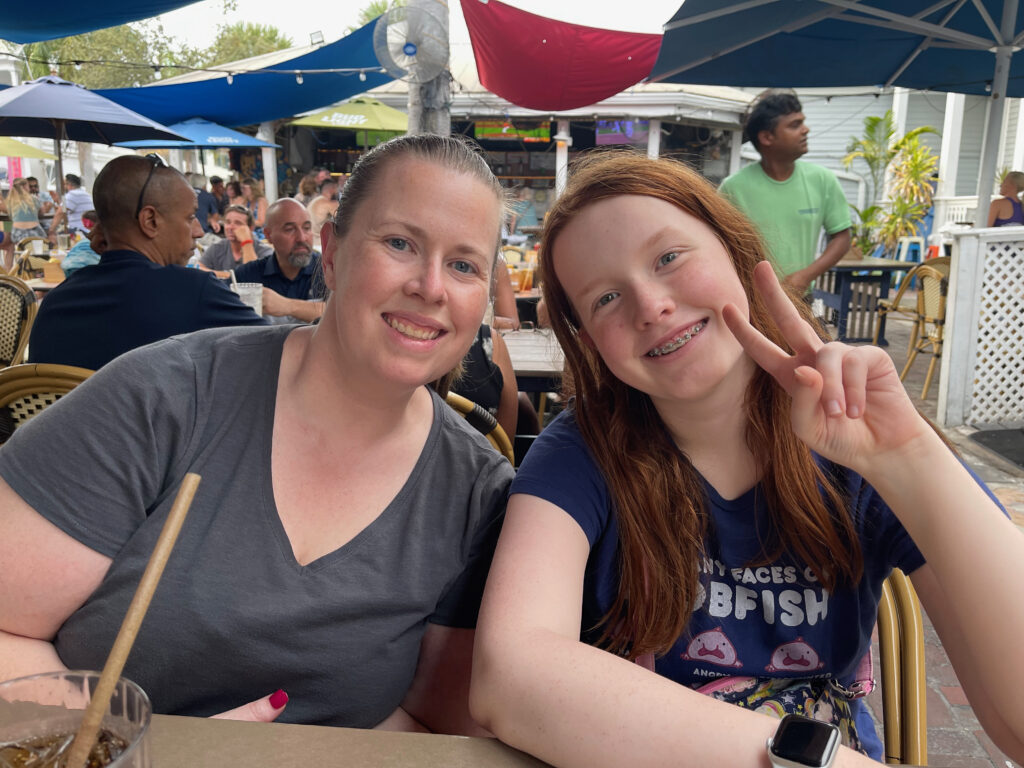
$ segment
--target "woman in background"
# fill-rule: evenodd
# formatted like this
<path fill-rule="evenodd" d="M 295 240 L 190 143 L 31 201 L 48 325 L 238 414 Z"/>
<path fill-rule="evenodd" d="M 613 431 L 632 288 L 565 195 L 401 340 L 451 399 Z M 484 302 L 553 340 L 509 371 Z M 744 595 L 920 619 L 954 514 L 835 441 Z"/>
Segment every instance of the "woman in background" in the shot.
<path fill-rule="evenodd" d="M 1007 173 L 1000 185 L 999 191 L 1002 197 L 990 205 L 988 227 L 1015 226 L 1024 225 L 1024 211 L 1019 197 L 1024 188 L 1024 172 L 1012 171 Z"/>
<path fill-rule="evenodd" d="M 27 179 L 19 178 L 14 181 L 6 203 L 12 222 L 11 240 L 15 246 L 21 241 L 30 237 L 49 238 L 53 244 L 57 241 L 55 237 L 49 235 L 40 223 L 38 199 L 30 193 Z"/>
<path fill-rule="evenodd" d="M 245 207 L 250 211 L 254 220 L 253 233 L 255 238 L 259 240 L 264 239 L 263 227 L 265 223 L 268 204 L 266 197 L 264 196 L 262 184 L 253 178 L 246 178 L 240 183 Z"/>

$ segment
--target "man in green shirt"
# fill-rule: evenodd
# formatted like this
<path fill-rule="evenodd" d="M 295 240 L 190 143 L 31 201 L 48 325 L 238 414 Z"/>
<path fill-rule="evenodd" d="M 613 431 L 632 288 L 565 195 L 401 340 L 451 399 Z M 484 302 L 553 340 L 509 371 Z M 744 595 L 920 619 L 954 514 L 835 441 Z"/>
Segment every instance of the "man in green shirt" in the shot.
<path fill-rule="evenodd" d="M 761 162 L 748 165 L 722 182 L 719 190 L 754 222 L 764 238 L 780 276 L 799 291 L 806 291 L 817 277 L 827 271 L 848 252 L 851 242 L 849 206 L 834 174 L 827 169 L 798 160 L 807 152 L 807 127 L 801 104 L 791 91 L 768 91 L 761 95 L 752 106 L 744 125 L 744 138 L 751 141 L 761 156 Z M 829 237 L 823 252 L 818 256 L 817 249 L 822 228 Z"/>

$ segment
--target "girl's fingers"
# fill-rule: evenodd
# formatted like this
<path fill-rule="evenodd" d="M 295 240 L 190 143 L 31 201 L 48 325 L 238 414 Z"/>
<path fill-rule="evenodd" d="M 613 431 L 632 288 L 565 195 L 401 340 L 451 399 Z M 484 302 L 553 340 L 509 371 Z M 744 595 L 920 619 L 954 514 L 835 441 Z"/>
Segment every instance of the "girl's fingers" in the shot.
<path fill-rule="evenodd" d="M 823 379 L 819 371 L 809 366 L 800 366 L 794 369 L 794 387 L 791 392 L 792 400 L 791 418 L 795 433 L 806 441 L 816 434 L 819 427 L 821 399 L 823 384 Z"/>
<path fill-rule="evenodd" d="M 816 353 L 823 344 L 813 329 L 801 316 L 789 296 L 782 287 L 770 263 L 764 260 L 755 267 L 754 276 L 756 288 L 765 301 L 768 309 L 778 325 L 784 337 L 798 356 Z"/>
<path fill-rule="evenodd" d="M 844 357 L 842 376 L 846 402 L 845 414 L 848 418 L 859 418 L 864 414 L 866 402 L 866 393 L 869 365 L 864 355 L 855 352 Z"/>
<path fill-rule="evenodd" d="M 768 339 L 750 324 L 748 320 L 735 305 L 727 304 L 723 309 L 723 316 L 727 326 L 747 354 L 762 368 L 770 374 L 791 394 L 794 384 L 792 373 L 793 365 L 791 356 Z"/>
<path fill-rule="evenodd" d="M 818 350 L 815 362 L 815 367 L 820 374 L 823 380 L 821 396 L 821 405 L 827 417 L 833 417 L 845 414 L 847 403 L 844 385 L 844 361 L 847 356 L 848 349 L 842 346 L 834 345 L 826 345 Z"/>

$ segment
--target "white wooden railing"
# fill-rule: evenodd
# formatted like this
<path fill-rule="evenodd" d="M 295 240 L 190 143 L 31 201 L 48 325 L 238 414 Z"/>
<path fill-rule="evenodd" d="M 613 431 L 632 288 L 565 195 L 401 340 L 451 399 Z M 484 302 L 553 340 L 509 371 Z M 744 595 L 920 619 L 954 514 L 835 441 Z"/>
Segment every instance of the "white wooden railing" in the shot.
<path fill-rule="evenodd" d="M 944 197 L 937 197 L 933 199 L 935 209 L 932 232 L 937 233 L 947 224 L 972 223 L 977 204 L 977 196 Z"/>

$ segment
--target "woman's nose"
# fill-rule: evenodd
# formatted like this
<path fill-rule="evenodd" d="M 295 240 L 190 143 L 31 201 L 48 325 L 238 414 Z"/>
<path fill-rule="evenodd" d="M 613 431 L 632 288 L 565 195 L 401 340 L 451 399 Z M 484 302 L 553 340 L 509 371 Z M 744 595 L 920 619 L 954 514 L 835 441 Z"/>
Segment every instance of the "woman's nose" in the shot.
<path fill-rule="evenodd" d="M 425 301 L 434 302 L 441 300 L 444 296 L 445 290 L 443 275 L 442 259 L 427 257 L 420 261 L 416 273 L 411 279 L 409 284 L 411 292 L 422 297 Z"/>

